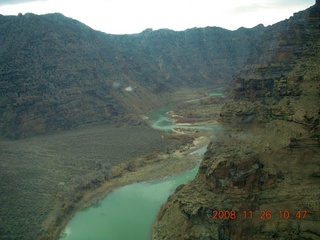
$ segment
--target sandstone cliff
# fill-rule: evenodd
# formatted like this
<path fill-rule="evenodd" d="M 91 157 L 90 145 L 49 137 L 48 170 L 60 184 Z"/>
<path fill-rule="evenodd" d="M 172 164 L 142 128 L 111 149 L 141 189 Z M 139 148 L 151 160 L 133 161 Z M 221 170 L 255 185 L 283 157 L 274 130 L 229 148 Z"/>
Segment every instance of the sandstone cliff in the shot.
<path fill-rule="evenodd" d="M 320 239 L 319 223 L 320 197 L 320 129 L 319 125 L 320 87 L 320 60 L 320 8 L 318 4 L 311 8 L 296 14 L 288 20 L 269 27 L 260 41 L 260 46 L 253 51 L 252 59 L 235 79 L 231 92 L 231 99 L 221 110 L 220 121 L 226 131 L 215 137 L 209 145 L 202 162 L 197 176 L 192 182 L 179 188 L 162 207 L 153 231 L 153 239 L 302 239 Z"/>
<path fill-rule="evenodd" d="M 50 131 L 69 129 L 82 124 L 108 122 L 126 122 L 141 123 L 137 116 L 171 99 L 160 97 L 181 87 L 205 86 L 230 81 L 246 62 L 252 50 L 265 28 L 261 26 L 251 29 L 241 29 L 233 31 L 217 28 L 190 29 L 179 33 L 169 30 L 145 31 L 140 34 L 115 36 L 95 31 L 75 20 L 67 18 L 60 14 L 37 15 L 31 14 L 20 15 L 18 16 L 0 16 L 0 97 L 0 122 L 1 136 L 19 138 Z"/>

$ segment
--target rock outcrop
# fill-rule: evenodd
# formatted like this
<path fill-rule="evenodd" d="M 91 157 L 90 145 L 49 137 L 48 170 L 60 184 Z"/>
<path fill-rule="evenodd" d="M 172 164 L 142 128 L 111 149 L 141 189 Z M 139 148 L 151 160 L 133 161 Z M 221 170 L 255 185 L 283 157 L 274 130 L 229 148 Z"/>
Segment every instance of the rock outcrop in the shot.
<path fill-rule="evenodd" d="M 319 124 L 320 116 L 320 48 L 320 14 L 318 0 L 317 5 L 296 14 L 288 20 L 269 27 L 260 41 L 259 47 L 253 51 L 252 59 L 236 78 L 231 90 L 231 100 L 221 109 L 220 122 L 225 128 L 225 133 L 215 137 L 209 145 L 199 169 L 199 173 L 193 181 L 179 188 L 162 207 L 153 231 L 153 239 L 280 239 L 320 239 L 319 223 L 320 219 L 319 209 L 320 189 L 320 128 Z"/>
<path fill-rule="evenodd" d="M 31 14 L 17 16 L 0 16 L 0 97 L 0 122 L 1 136 L 20 138 L 50 131 L 70 129 L 83 124 L 108 122 L 106 123 L 122 122 L 140 124 L 139 115 L 170 100 L 168 97 L 161 98 L 165 94 L 181 87 L 199 87 L 230 81 L 245 63 L 257 41 L 265 29 L 262 25 L 252 29 L 241 29 L 234 31 L 210 27 L 176 32 L 169 30 L 147 31 L 133 35 L 111 35 L 95 31 L 75 20 L 67 18 L 60 14 L 37 15 Z"/>

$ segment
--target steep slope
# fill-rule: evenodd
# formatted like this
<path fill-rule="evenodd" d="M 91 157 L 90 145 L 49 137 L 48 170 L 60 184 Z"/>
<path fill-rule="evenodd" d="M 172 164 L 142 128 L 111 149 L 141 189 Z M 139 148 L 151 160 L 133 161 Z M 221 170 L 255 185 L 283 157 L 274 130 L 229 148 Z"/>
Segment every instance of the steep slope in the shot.
<path fill-rule="evenodd" d="M 40 16 L 32 14 L 15 16 L 0 16 L 0 159 L 0 182 L 2 207 L 0 217 L 0 239 L 52 239 L 65 219 L 76 210 L 87 193 L 104 183 L 108 185 L 113 177 L 120 176 L 125 169 L 132 170 L 132 161 L 139 155 L 147 153 L 154 157 L 152 150 L 163 151 L 171 148 L 161 133 L 144 128 L 127 127 L 115 128 L 117 125 L 81 127 L 73 131 L 63 131 L 81 125 L 100 123 L 144 124 L 140 115 L 159 105 L 172 101 L 170 95 L 180 88 L 192 88 L 227 82 L 238 72 L 250 54 L 255 41 L 263 32 L 265 28 L 261 26 L 251 29 L 241 29 L 233 32 L 217 28 L 193 29 L 183 32 L 175 32 L 168 30 L 148 31 L 135 35 L 114 36 L 95 31 L 75 20 L 67 18 L 60 14 L 51 14 Z M 26 138 L 13 141 L 1 137 Z M 41 136 L 29 136 L 50 132 Z M 143 157 L 141 164 L 145 164 Z"/>
<path fill-rule="evenodd" d="M 20 16 L 0 16 L 0 92 L 0 127 L 2 136 L 19 138 L 49 131 L 69 129 L 82 124 L 105 122 L 129 122 L 140 125 L 139 115 L 170 100 L 162 96 L 181 87 L 198 87 L 227 82 L 241 69 L 251 52 L 256 41 L 265 29 L 262 25 L 252 29 L 242 29 L 232 31 L 216 28 L 192 29 L 182 32 L 176 32 L 168 30 L 146 31 L 140 34 L 116 36 L 95 31 L 75 20 L 67 18 L 60 14 L 51 14 L 40 16 L 32 14 L 18 15 Z"/>
<path fill-rule="evenodd" d="M 263 25 L 259 25 L 252 29 L 241 28 L 236 31 L 231 31 L 217 27 L 197 28 L 189 29 L 185 31 L 177 32 L 166 29 L 156 31 L 146 30 L 140 34 L 124 36 L 113 36 L 115 43 L 121 44 L 121 49 L 125 49 L 133 56 L 140 56 L 155 65 L 164 76 L 163 83 L 176 87 L 180 85 L 187 86 L 197 86 L 203 82 L 209 84 L 213 82 L 222 84 L 226 82 L 231 81 L 233 76 L 239 72 L 239 67 L 243 66 L 264 29 Z"/>
<path fill-rule="evenodd" d="M 80 124 L 103 121 L 112 122 L 127 111 L 125 106 L 115 98 L 112 86 L 113 82 L 120 78 L 129 78 L 133 71 L 137 77 L 138 73 L 133 70 L 138 64 L 131 60 L 130 67 L 122 67 L 127 61 L 120 50 L 108 42 L 107 38 L 102 33 L 96 32 L 76 21 L 57 14 L 38 16 L 31 14 L 16 17 L 1 17 L 1 68 L 1 129 L 4 134 L 15 137 L 23 137 L 48 130 L 67 129 Z"/>
<path fill-rule="evenodd" d="M 319 239 L 320 160 L 320 129 L 319 125 L 320 105 L 320 53 L 320 5 L 317 0 L 316 6 L 296 14 L 288 20 L 270 27 L 265 32 L 249 63 L 236 78 L 232 88 L 232 99 L 222 108 L 220 121 L 225 127 L 225 133 L 218 136 L 211 142 L 201 164 L 198 175 L 191 183 L 180 187 L 162 208 L 153 230 L 153 239 Z"/>

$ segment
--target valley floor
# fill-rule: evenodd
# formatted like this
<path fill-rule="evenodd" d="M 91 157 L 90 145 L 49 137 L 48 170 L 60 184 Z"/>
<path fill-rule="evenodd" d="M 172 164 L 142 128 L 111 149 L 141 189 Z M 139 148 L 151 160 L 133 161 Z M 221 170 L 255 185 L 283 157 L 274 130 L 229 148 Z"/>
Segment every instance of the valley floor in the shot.
<path fill-rule="evenodd" d="M 71 214 L 80 204 L 85 195 L 109 180 L 119 182 L 119 178 L 126 171 L 134 171 L 135 165 L 128 162 L 144 155 L 156 155 L 160 152 L 166 151 L 168 145 L 176 146 L 174 141 L 162 138 L 162 133 L 149 128 L 141 127 L 125 127 L 117 128 L 113 126 L 96 126 L 94 127 L 86 128 L 14 141 L 4 140 L 0 141 L 0 156 L 1 160 L 0 175 L 0 200 L 1 204 L 0 213 L 0 235 L 2 239 L 9 239 L 13 237 L 21 239 L 33 239 L 38 236 L 45 235 L 48 227 L 53 229 L 61 223 L 65 217 Z M 144 164 L 141 159 L 140 165 Z"/>
<path fill-rule="evenodd" d="M 13 141 L 2 139 L 0 143 L 0 156 L 1 160 L 0 177 L 0 204 L 0 235 L 2 239 L 58 239 L 60 233 L 77 211 L 94 203 L 105 197 L 110 191 L 121 186 L 136 182 L 156 179 L 180 173 L 194 167 L 199 160 L 199 156 L 189 154 L 197 149 L 206 146 L 210 139 L 210 134 L 206 131 L 198 130 L 185 132 L 178 130 L 170 134 L 145 127 L 102 125 L 79 128 L 69 131 L 60 132 Z M 201 104 L 203 109 L 202 113 L 208 112 L 208 103 L 184 103 L 185 111 L 177 106 L 171 114 L 178 113 L 188 124 L 198 124 L 196 120 L 205 122 L 209 116 L 202 116 L 201 111 L 197 111 L 197 116 L 191 116 L 187 114 Z M 178 101 L 203 96 L 203 92 L 193 93 L 187 90 L 183 90 L 175 94 L 175 100 Z M 183 119 L 178 122 L 183 124 Z"/>

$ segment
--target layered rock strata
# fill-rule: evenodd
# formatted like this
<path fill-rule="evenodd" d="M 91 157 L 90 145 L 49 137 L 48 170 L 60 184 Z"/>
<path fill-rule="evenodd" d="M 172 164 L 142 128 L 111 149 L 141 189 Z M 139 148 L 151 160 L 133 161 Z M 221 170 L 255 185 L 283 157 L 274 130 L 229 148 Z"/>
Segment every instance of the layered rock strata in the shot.
<path fill-rule="evenodd" d="M 196 178 L 189 184 L 179 187 L 162 207 L 154 227 L 153 239 L 301 239 L 320 239 L 319 223 L 320 195 L 320 129 L 319 125 L 320 59 L 319 49 L 320 45 L 320 12 L 319 3 L 307 10 L 299 13 L 281 24 L 286 27 L 275 35 L 268 46 L 268 34 L 262 41 L 264 48 L 256 49 L 251 62 L 236 78 L 231 93 L 232 99 L 222 107 L 220 121 L 226 131 L 215 137 L 209 145 Z M 269 33 L 277 33 L 278 24 L 269 28 Z M 264 58 L 257 53 L 267 53 Z"/>
<path fill-rule="evenodd" d="M 142 123 L 141 114 L 172 100 L 168 94 L 182 87 L 188 88 L 206 86 L 227 81 L 240 70 L 245 63 L 264 29 L 263 25 L 252 29 L 241 29 L 233 31 L 213 27 L 194 29 L 178 32 L 169 30 L 145 31 L 139 34 L 118 36 L 98 32 L 77 21 L 58 14 L 39 15 L 28 14 L 18 16 L 0 16 L 0 121 L 1 137 L 22 138 L 50 131 L 71 129 L 82 124 L 101 123 L 129 123 L 137 125 Z"/>

